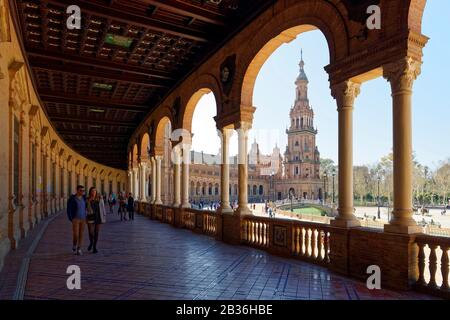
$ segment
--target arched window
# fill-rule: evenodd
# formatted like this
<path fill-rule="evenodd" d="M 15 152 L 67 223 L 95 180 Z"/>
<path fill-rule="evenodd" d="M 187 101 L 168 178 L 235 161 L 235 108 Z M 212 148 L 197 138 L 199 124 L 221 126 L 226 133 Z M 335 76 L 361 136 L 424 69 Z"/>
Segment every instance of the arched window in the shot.
<path fill-rule="evenodd" d="M 299 146 L 299 142 L 297 140 L 295 143 L 295 146 Z"/>
<path fill-rule="evenodd" d="M 263 187 L 261 184 L 259 187 L 259 195 L 263 195 L 264 191 Z"/>
<path fill-rule="evenodd" d="M 253 185 L 253 195 L 257 195 L 257 186 L 255 185 Z"/>
<path fill-rule="evenodd" d="M 299 169 L 296 165 L 295 170 L 295 175 L 298 175 L 299 173 Z"/>

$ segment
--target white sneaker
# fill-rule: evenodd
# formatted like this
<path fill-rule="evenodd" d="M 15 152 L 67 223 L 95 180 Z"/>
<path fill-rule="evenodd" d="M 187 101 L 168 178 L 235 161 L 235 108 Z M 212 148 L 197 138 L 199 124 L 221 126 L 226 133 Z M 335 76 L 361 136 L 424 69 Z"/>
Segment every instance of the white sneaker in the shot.
<path fill-rule="evenodd" d="M 76 255 L 83 255 L 83 253 L 81 249 L 78 249 Z"/>

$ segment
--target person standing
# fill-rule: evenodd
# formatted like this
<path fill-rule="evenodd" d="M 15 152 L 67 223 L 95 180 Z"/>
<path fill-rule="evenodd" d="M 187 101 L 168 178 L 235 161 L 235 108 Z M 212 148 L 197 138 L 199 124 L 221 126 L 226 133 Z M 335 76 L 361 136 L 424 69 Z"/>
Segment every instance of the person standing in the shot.
<path fill-rule="evenodd" d="M 132 197 L 132 193 L 129 193 L 128 198 L 127 208 L 128 210 L 129 220 L 134 220 L 134 198 Z"/>
<path fill-rule="evenodd" d="M 126 200 L 125 196 L 121 191 L 118 198 L 119 200 L 119 205 L 118 214 L 120 215 L 120 219 L 121 221 L 125 220 L 126 222 Z"/>
<path fill-rule="evenodd" d="M 103 200 L 101 196 L 97 194 L 97 191 L 95 187 L 90 187 L 88 197 L 86 203 L 87 212 L 86 216 L 88 227 L 90 243 L 87 251 L 92 251 L 94 254 L 98 252 L 97 249 L 97 245 L 100 227 L 101 224 L 106 222 L 106 214 L 105 205 Z"/>
<path fill-rule="evenodd" d="M 83 234 L 84 226 L 86 219 L 86 199 L 84 194 L 85 190 L 83 186 L 78 185 L 76 189 L 76 194 L 70 196 L 67 203 L 67 213 L 69 221 L 71 221 L 72 225 L 72 238 L 73 242 L 72 251 L 77 255 L 82 255 L 82 251 L 81 249 L 83 238 Z"/>

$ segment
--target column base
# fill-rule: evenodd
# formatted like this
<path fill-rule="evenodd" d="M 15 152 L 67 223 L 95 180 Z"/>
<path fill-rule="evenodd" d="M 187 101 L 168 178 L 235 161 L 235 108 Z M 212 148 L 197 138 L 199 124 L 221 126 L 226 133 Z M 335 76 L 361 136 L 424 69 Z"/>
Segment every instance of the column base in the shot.
<path fill-rule="evenodd" d="M 421 226 L 417 225 L 403 225 L 389 224 L 385 224 L 384 227 L 384 232 L 389 233 L 404 234 L 408 234 L 408 235 L 412 234 L 416 234 L 423 233 L 423 229 Z"/>
<path fill-rule="evenodd" d="M 249 209 L 247 204 L 245 205 L 239 205 L 235 212 L 233 212 L 237 215 L 244 216 L 249 215 L 253 215 L 253 212 Z"/>
<path fill-rule="evenodd" d="M 228 214 L 232 214 L 230 215 L 234 214 L 234 212 L 232 208 L 230 207 L 220 207 L 217 209 L 217 213 Z"/>
<path fill-rule="evenodd" d="M 163 203 L 160 199 L 159 201 L 155 201 L 155 203 L 153 204 L 158 205 L 162 205 Z"/>
<path fill-rule="evenodd" d="M 340 219 L 336 218 L 336 219 L 330 221 L 330 225 L 336 227 L 347 228 L 351 228 L 360 227 L 361 225 L 360 221 L 357 219 Z"/>
<path fill-rule="evenodd" d="M 191 208 L 191 204 L 189 203 L 185 203 L 181 205 L 181 208 L 186 209 Z"/>

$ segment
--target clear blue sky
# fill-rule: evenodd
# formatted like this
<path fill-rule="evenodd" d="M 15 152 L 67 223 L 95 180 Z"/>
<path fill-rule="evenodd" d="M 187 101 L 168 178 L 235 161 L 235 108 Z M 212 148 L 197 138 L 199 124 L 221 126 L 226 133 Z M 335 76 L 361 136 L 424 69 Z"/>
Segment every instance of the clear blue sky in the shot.
<path fill-rule="evenodd" d="M 317 144 L 323 158 L 331 158 L 337 162 L 337 117 L 336 104 L 330 94 L 328 76 L 323 67 L 329 63 L 328 47 L 324 37 L 320 31 L 313 31 L 301 35 L 295 40 L 281 47 L 268 59 L 258 75 L 254 93 L 254 104 L 257 108 L 250 143 L 256 137 L 262 153 L 270 153 L 276 142 L 283 153 L 287 141 L 285 131 L 289 121 L 289 111 L 295 99 L 295 80 L 298 74 L 298 63 L 300 59 L 300 50 L 303 49 L 305 69 L 309 79 L 309 100 L 315 112 L 315 124 L 318 129 Z M 438 162 L 450 157 L 450 98 L 445 94 L 450 93 L 450 0 L 434 0 L 427 3 L 423 23 L 423 34 L 431 38 L 424 50 L 424 61 L 422 72 L 414 86 L 413 105 L 413 147 L 417 158 L 422 164 L 435 168 Z M 392 107 L 389 82 L 381 78 L 362 84 L 361 93 L 356 100 L 354 115 L 354 165 L 371 164 L 392 151 Z M 213 118 L 215 114 L 214 99 L 212 95 L 207 95 L 200 101 L 194 113 L 193 128 L 194 137 L 193 148 L 198 151 L 217 153 L 219 149 Z M 233 136 L 231 150 L 232 154 L 237 152 L 237 139 Z"/>

